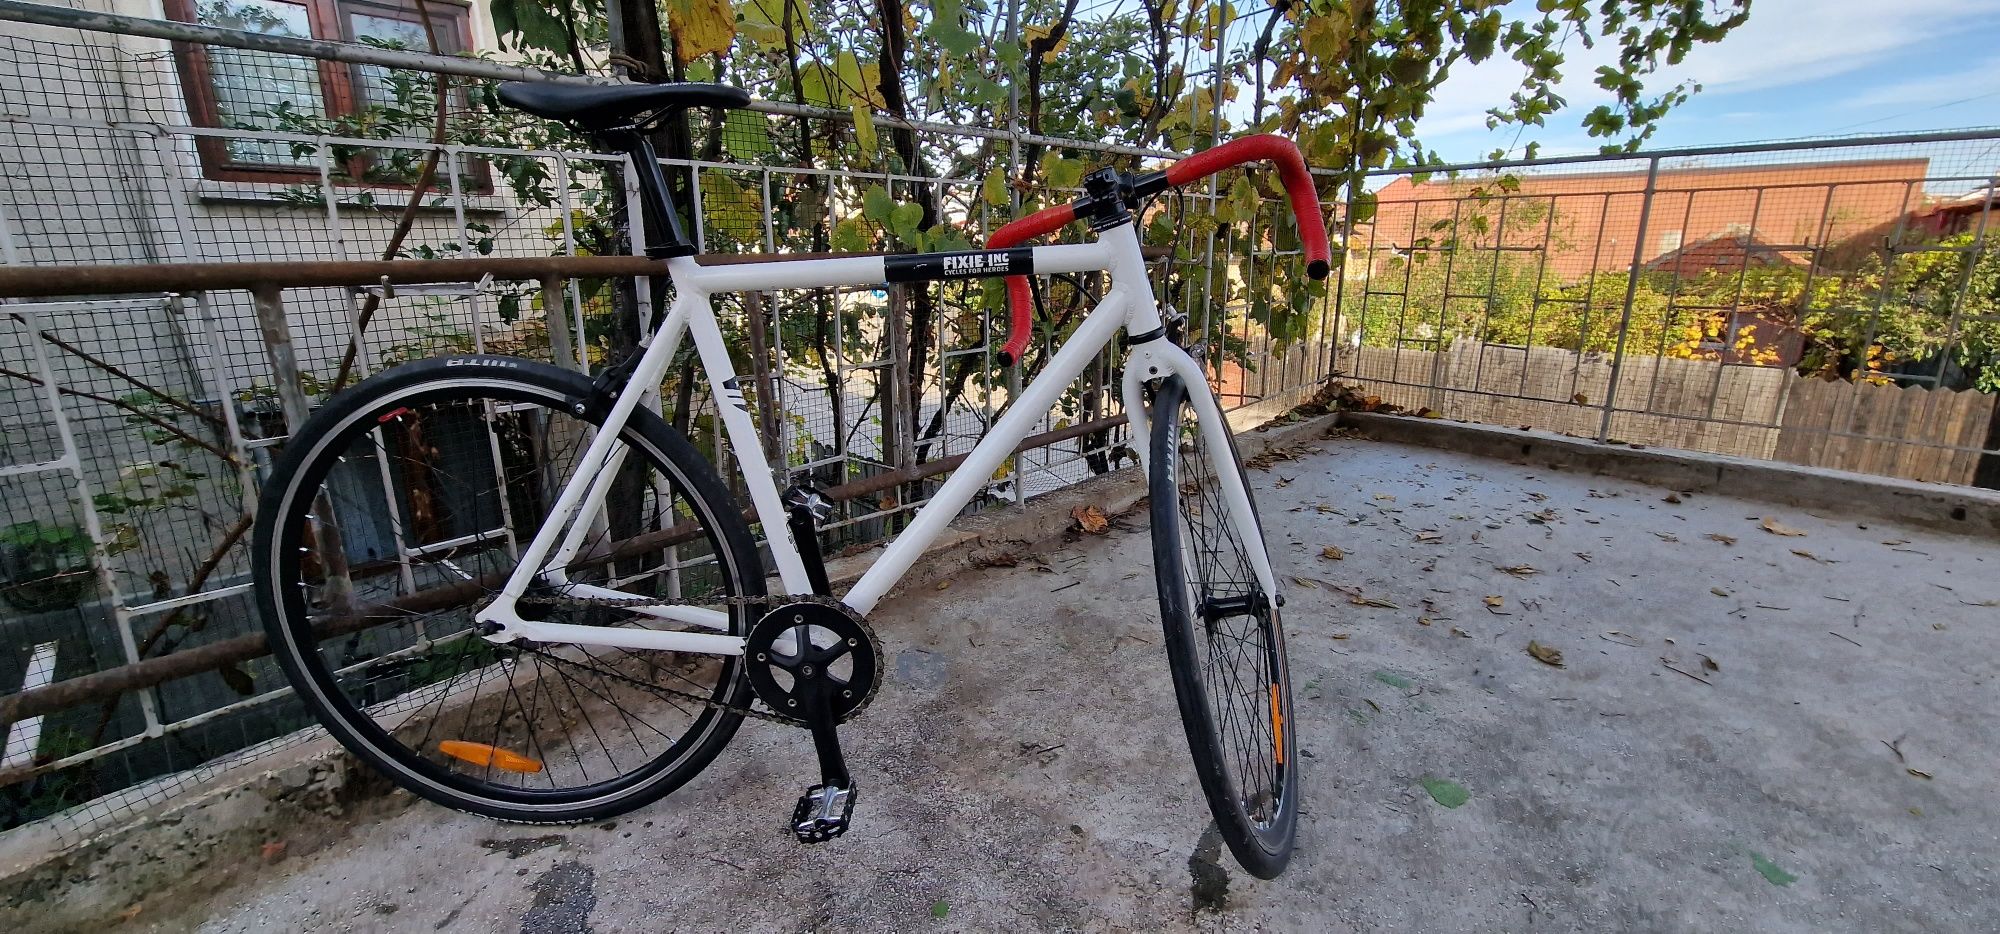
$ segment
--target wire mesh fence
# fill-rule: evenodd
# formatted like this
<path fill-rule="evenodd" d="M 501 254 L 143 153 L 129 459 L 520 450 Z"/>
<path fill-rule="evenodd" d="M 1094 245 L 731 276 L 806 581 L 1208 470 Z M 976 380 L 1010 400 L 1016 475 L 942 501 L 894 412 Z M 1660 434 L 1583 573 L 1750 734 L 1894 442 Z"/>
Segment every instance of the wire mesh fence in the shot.
<path fill-rule="evenodd" d="M 50 30 L 0 38 L 0 241 L 7 263 L 34 265 L 625 254 L 642 248 L 626 220 L 636 211 L 632 167 L 551 126 L 501 111 L 484 81 L 445 79 L 445 145 L 434 145 L 438 76 L 207 47 L 150 47 L 98 34 Z M 6 444 L 0 547 L 9 605 L 0 614 L 0 701 L 258 633 L 246 553 L 248 508 L 287 428 L 284 386 L 251 294 L 220 292 L 10 305 L 0 375 Z M 995 362 L 998 289 L 962 283 L 729 296 L 719 305 L 772 461 L 789 479 L 830 487 L 966 453 L 1025 378 Z M 970 248 L 1019 211 L 1071 196 L 1081 165 L 1135 162 L 1082 141 L 1041 161 L 1032 180 L 990 138 L 910 131 L 906 139 L 948 170 L 912 171 L 884 155 L 873 172 L 838 168 L 864 145 L 851 122 L 739 111 L 691 126 L 693 158 L 665 160 L 690 204 L 689 227 L 709 253 Z M 73 841 L 115 816 L 205 780 L 223 763 L 270 752 L 312 734 L 271 659 L 254 657 L 16 720 L 0 776 L 5 827 L 54 815 L 58 835 Z M 670 298 L 662 281 L 568 279 L 553 293 L 527 283 L 483 281 L 423 288 L 287 288 L 283 316 L 300 387 L 315 405 L 336 387 L 400 362 L 456 351 L 522 355 L 592 372 L 624 356 Z M 1175 249 L 1155 267 L 1156 285 L 1191 316 L 1190 330 L 1230 349 L 1212 356 L 1230 407 L 1283 406 L 1326 374 L 1323 348 L 1267 328 L 1270 316 L 1229 285 L 1240 275 L 1194 218 L 1212 212 L 1213 197 L 1189 192 L 1161 208 L 1148 242 Z M 1123 428 L 1107 424 L 1016 455 L 974 507 L 1022 500 L 1132 463 Z M 893 533 L 934 491 L 938 479 L 883 487 L 842 501 L 827 530 L 834 549 Z M 1041 321 L 1023 370 L 1029 379 L 1108 286 L 1100 275 L 1040 279 Z M 1118 416 L 1115 352 L 1105 352 L 1038 427 L 1048 434 Z M 679 368 L 660 405 L 709 454 L 728 457 L 705 385 Z M 332 80 L 359 106 L 317 108 Z"/>
<path fill-rule="evenodd" d="M 2000 165 L 2000 135 L 1971 131 L 1926 139 L 1852 140 L 1384 178 L 1374 217 L 1353 230 L 1340 305 L 1337 368 L 1395 404 L 1492 424 L 1542 428 L 1608 441 L 1676 447 L 1937 482 L 1996 485 L 1994 391 L 2000 384 L 1991 332 L 1997 260 L 1987 234 Z"/>
<path fill-rule="evenodd" d="M 1327 289 L 1300 289 L 1295 245 L 1244 220 L 1285 210 L 1266 190 L 1229 175 L 1210 188 L 1165 195 L 1140 221 L 1148 245 L 1167 248 L 1150 283 L 1206 349 L 1215 389 L 1246 421 L 1277 413 L 1334 376 L 1392 403 L 1471 420 L 1958 483 L 1993 482 L 1989 337 L 1998 280 L 1985 234 L 2000 134 L 1951 139 L 1379 175 L 1370 199 L 1331 210 L 1346 264 Z M 636 250 L 632 167 L 549 125 L 503 111 L 484 81 L 202 46 L 168 47 L 71 29 L 0 36 L 0 262 L 33 265 L 628 254 Z M 281 376 L 251 294 L 218 292 L 10 305 L 0 351 L 0 704 L 41 688 L 257 633 L 245 548 L 248 509 L 288 424 Z M 996 365 L 998 288 L 976 283 L 729 295 L 719 307 L 771 462 L 790 479 L 831 487 L 965 453 L 1107 286 L 1099 275 L 1041 277 L 1036 337 L 1020 371 Z M 969 247 L 1017 213 L 1068 198 L 1083 166 L 1155 164 L 1085 140 L 1028 154 L 988 135 L 884 129 L 872 141 L 847 120 L 738 111 L 691 121 L 689 158 L 666 160 L 703 248 L 718 253 Z M 15 720 L 0 756 L 0 828 L 51 816 L 64 838 L 311 734 L 270 659 L 252 658 Z M 288 288 L 283 317 L 308 405 L 359 376 L 439 353 L 517 354 L 592 373 L 627 354 L 670 297 L 666 281 L 570 279 L 554 290 L 496 280 L 411 288 Z M 1131 463 L 1125 430 L 1109 424 L 1015 456 L 978 504 L 1019 501 Z M 935 483 L 898 483 L 842 501 L 828 528 L 833 549 L 880 539 L 926 501 Z M 1115 349 L 1090 366 L 1039 428 L 1061 433 L 1120 415 Z M 679 366 L 659 406 L 719 463 L 729 455 L 705 386 Z"/>

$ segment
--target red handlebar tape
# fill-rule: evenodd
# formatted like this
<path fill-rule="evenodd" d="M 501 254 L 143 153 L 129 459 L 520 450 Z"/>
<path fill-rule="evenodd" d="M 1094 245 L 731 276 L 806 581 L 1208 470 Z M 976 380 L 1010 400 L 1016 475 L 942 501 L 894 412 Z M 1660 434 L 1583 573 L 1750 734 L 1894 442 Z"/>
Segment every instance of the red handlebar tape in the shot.
<path fill-rule="evenodd" d="M 1307 262 L 1307 273 L 1314 280 L 1322 280 L 1330 273 L 1330 248 L 1313 181 L 1297 148 L 1290 140 L 1270 133 L 1241 138 L 1193 155 L 1167 168 L 1165 174 L 1170 185 L 1180 186 L 1247 162 L 1269 160 L 1278 170 L 1294 214 Z"/>
<path fill-rule="evenodd" d="M 1330 274 L 1330 248 L 1313 181 L 1299 152 L 1291 140 L 1269 134 L 1241 138 L 1188 157 L 1167 168 L 1164 173 L 1169 184 L 1178 187 L 1243 163 L 1268 160 L 1276 166 L 1294 214 L 1307 263 L 1307 273 L 1313 280 L 1322 280 Z M 1010 334 L 999 356 L 1003 367 L 1018 364 L 1032 334 L 1032 292 L 1026 276 L 1011 276 L 1006 279 L 1010 317 Z M 1075 205 L 1063 205 L 1046 209 L 1004 225 L 988 237 L 988 250 L 1009 247 L 1054 232 L 1076 219 Z"/>
<path fill-rule="evenodd" d="M 1032 335 L 1032 290 L 1027 276 L 1008 276 L 1006 282 L 1010 319 L 1009 337 L 999 355 L 1002 366 L 1013 366 L 1019 362 Z M 1004 225 L 990 235 L 987 245 L 988 249 L 999 249 L 1018 245 L 1024 242 L 1056 231 L 1075 220 L 1074 205 L 1066 204 L 1048 208 Z"/>

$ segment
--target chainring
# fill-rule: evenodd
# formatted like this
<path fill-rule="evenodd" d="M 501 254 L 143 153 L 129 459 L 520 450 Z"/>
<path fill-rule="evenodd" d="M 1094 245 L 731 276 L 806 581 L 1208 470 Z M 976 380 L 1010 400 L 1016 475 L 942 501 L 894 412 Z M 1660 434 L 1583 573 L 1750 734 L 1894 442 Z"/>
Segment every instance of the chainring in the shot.
<path fill-rule="evenodd" d="M 870 702 L 880 684 L 882 673 L 880 646 L 870 629 L 841 605 L 802 602 L 781 606 L 762 617 L 745 637 L 744 655 L 746 676 L 756 695 L 778 716 L 789 720 L 804 721 L 799 679 L 821 677 L 831 679 L 837 690 L 830 700 L 836 723 L 850 719 Z M 794 644 L 791 652 L 780 651 L 780 640 L 795 634 L 806 636 L 805 646 Z"/>

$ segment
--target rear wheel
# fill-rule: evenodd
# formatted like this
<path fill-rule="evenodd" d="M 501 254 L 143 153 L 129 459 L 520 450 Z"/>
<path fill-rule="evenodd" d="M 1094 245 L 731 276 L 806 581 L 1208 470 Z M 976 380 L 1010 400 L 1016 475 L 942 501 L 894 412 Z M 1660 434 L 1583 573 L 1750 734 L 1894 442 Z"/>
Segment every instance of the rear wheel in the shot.
<path fill-rule="evenodd" d="M 303 700 L 340 742 L 403 787 L 436 803 L 493 817 L 532 822 L 572 822 L 613 816 L 665 795 L 698 773 L 732 737 L 742 718 L 716 706 L 747 706 L 751 696 L 737 657 L 519 642 L 496 645 L 473 632 L 472 615 L 511 571 L 596 431 L 600 416 L 576 412 L 591 383 L 581 375 L 520 360 L 478 357 L 431 360 L 392 369 L 337 396 L 294 434 L 263 488 L 254 555 L 258 595 L 272 649 Z M 708 599 L 724 632 L 747 633 L 752 610 L 726 598 L 762 594 L 764 574 L 741 515 L 694 447 L 657 417 L 641 410 L 619 434 L 624 459 L 603 518 L 565 570 L 571 582 L 593 582 L 648 596 Z M 564 602 L 564 589 L 546 586 L 521 605 L 523 616 L 581 625 L 674 628 L 675 624 L 602 605 Z"/>
<path fill-rule="evenodd" d="M 1171 376 L 1162 383 L 1154 399 L 1149 484 L 1155 569 L 1167 651 L 1179 706 L 1198 776 L 1221 835 L 1245 870 L 1261 878 L 1274 878 L 1287 866 L 1294 844 L 1298 809 L 1298 788 L 1290 688 L 1279 608 L 1259 584 L 1219 483 L 1224 475 L 1244 476 L 1232 439 L 1220 448 L 1209 444 L 1181 379 Z M 1262 536 L 1252 497 L 1248 524 Z"/>

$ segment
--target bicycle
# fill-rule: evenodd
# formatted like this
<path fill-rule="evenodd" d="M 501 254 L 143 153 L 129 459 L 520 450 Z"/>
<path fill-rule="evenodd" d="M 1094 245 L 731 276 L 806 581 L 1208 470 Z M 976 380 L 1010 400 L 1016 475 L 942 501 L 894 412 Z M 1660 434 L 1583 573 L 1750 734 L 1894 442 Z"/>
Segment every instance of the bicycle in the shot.
<path fill-rule="evenodd" d="M 1155 573 L 1172 677 L 1199 781 L 1225 841 L 1248 871 L 1269 879 L 1284 869 L 1294 842 L 1299 794 L 1278 585 L 1233 440 L 1197 359 L 1172 340 L 1151 292 L 1134 218 L 1152 196 L 1249 160 L 1278 164 L 1314 279 L 1328 274 L 1328 246 L 1311 180 L 1294 145 L 1273 135 L 1239 139 L 1150 173 L 1098 170 L 1084 179 L 1084 197 L 1001 226 L 982 250 L 924 254 L 782 256 L 752 265 L 702 254 L 683 232 L 647 131 L 661 118 L 691 107 L 745 107 L 747 91 L 706 84 L 586 86 L 518 82 L 500 86 L 499 100 L 530 114 L 577 125 L 632 160 L 650 247 L 676 286 L 670 310 L 633 356 L 594 377 L 512 356 L 448 356 L 394 366 L 332 397 L 292 435 L 264 485 L 255 524 L 254 575 L 271 647 L 304 703 L 349 750 L 407 790 L 441 805 L 516 822 L 583 822 L 621 814 L 672 792 L 712 762 L 746 716 L 809 728 L 822 774 L 795 806 L 790 828 L 802 842 L 829 840 L 849 828 L 856 797 L 836 731 L 872 699 L 885 666 L 865 617 L 976 493 L 1081 369 L 1123 330 L 1129 347 L 1120 390 L 1149 486 Z M 809 485 L 777 490 L 711 303 L 712 293 L 1006 276 L 1011 330 L 999 358 L 1018 363 L 1032 332 L 1028 275 L 1109 271 L 1109 289 L 1045 367 L 846 595 L 831 593 L 816 533 L 828 505 Z M 777 574 L 778 593 L 768 592 L 763 554 L 716 468 L 650 405 L 683 337 L 691 337 Z M 1078 219 L 1097 232 L 1093 243 L 1026 246 Z"/>

